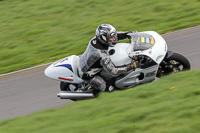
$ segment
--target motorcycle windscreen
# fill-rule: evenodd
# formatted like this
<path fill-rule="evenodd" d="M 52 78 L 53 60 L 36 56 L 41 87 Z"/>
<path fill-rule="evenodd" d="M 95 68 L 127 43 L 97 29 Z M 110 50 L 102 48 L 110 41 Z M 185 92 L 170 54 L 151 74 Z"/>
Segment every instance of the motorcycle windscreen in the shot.
<path fill-rule="evenodd" d="M 134 44 L 133 50 L 135 51 L 140 50 L 146 50 L 152 47 L 153 47 L 154 43 L 155 45 L 155 41 L 153 37 L 154 36 L 144 33 L 137 33 L 132 35 L 132 40 L 131 40 Z"/>

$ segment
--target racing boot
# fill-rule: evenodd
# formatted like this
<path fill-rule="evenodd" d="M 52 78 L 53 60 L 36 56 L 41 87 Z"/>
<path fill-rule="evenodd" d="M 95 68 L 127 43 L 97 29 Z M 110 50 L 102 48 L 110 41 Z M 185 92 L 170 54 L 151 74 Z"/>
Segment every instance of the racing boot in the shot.
<path fill-rule="evenodd" d="M 105 91 L 106 87 L 106 83 L 103 78 L 100 77 L 100 76 L 96 76 L 94 77 L 90 80 L 87 82 L 87 83 L 97 91 L 101 92 Z"/>

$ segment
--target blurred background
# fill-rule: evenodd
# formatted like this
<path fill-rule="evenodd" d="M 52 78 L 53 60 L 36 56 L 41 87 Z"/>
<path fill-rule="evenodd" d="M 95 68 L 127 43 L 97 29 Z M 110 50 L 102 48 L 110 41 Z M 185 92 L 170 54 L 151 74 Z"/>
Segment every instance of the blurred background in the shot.
<path fill-rule="evenodd" d="M 200 0 L 110 0 L 112 1 L 104 0 L 0 0 L 0 74 L 11 72 L 51 62 L 73 54 L 78 55 L 84 52 L 90 39 L 95 36 L 95 31 L 99 24 L 106 23 L 112 24 L 119 31 L 147 31 L 152 30 L 162 34 L 178 30 L 180 31 L 164 35 L 167 41 L 175 52 L 183 52 L 189 59 L 195 68 L 199 68 L 199 41 L 198 36 L 200 27 L 191 28 L 191 30 L 179 30 L 182 29 L 200 25 Z M 147 84 L 122 91 L 116 91 L 112 93 L 104 93 L 95 99 L 74 102 L 73 104 L 66 105 L 72 101 L 59 100 L 56 96 L 59 86 L 59 82 L 54 82 L 45 76 L 42 70 L 34 70 L 11 78 L 9 77 L 1 76 L 3 80 L 0 79 L 0 121 L 7 118 L 14 118 L 0 122 L 0 133 L 18 132 L 22 133 L 33 132 L 41 133 L 70 132 L 82 133 L 95 132 L 113 132 L 117 133 L 132 132 L 172 133 L 197 133 L 200 129 L 199 113 L 200 111 L 200 92 L 199 88 L 200 70 L 184 72 L 164 77 L 156 82 Z M 30 114 L 30 113 L 45 109 L 50 109 L 48 110 Z M 63 108 L 54 109 L 61 106 Z M 25 116 L 21 117 L 16 118 L 16 116 Z"/>
<path fill-rule="evenodd" d="M 82 54 L 85 50 L 90 39 L 95 35 L 95 31 L 98 25 L 104 23 L 112 24 L 118 31 L 131 31 L 135 30 L 140 31 L 154 30 L 161 34 L 193 26 L 200 24 L 200 0 L 167 0 L 163 1 L 157 0 L 128 0 L 124 1 L 120 0 L 114 0 L 110 1 L 104 0 L 59 0 L 1 0 L 0 3 L 0 74 L 6 73 L 34 66 L 54 61 L 72 54 Z"/>

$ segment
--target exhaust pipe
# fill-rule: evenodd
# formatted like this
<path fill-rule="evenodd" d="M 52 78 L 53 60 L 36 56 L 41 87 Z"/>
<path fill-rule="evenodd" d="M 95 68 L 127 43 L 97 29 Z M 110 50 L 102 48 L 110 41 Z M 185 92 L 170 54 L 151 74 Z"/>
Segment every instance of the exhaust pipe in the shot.
<path fill-rule="evenodd" d="M 61 91 L 56 95 L 59 97 L 61 98 L 59 99 L 67 99 L 80 100 L 92 98 L 96 97 L 95 96 L 93 93 L 89 93 L 77 92 L 65 91 Z"/>

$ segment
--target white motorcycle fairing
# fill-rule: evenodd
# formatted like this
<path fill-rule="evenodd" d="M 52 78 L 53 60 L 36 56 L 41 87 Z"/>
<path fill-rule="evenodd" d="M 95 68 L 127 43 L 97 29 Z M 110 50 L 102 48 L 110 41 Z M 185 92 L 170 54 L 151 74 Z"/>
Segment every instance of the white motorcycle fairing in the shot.
<path fill-rule="evenodd" d="M 134 38 L 131 39 L 131 43 L 117 43 L 115 47 L 111 47 L 110 46 L 109 51 L 114 50 L 115 52 L 111 57 L 112 62 L 117 66 L 122 66 L 122 65 L 130 63 L 132 59 L 129 57 L 133 57 L 139 55 L 145 55 L 149 57 L 154 60 L 159 65 L 165 56 L 167 51 L 167 45 L 165 41 L 162 36 L 157 33 L 158 32 L 152 31 L 147 31 L 145 32 L 139 32 L 141 33 L 145 33 L 153 36 L 155 40 L 155 44 L 150 48 L 146 50 L 139 50 L 135 51 L 134 49 L 134 45 L 135 45 L 133 41 Z M 130 33 L 130 36 L 136 34 L 138 33 Z"/>
<path fill-rule="evenodd" d="M 49 67 L 45 69 L 45 75 L 51 78 L 61 81 L 71 83 L 78 84 L 83 83 L 83 80 L 82 79 L 78 77 L 78 64 L 79 56 L 74 55 L 70 55 L 72 56 L 67 57 L 55 62 L 49 66 Z"/>
<path fill-rule="evenodd" d="M 127 34 L 130 35 L 130 43 L 117 43 L 114 47 L 110 47 L 108 50 L 111 59 L 115 66 L 122 66 L 130 64 L 133 61 L 135 61 L 135 58 L 140 56 L 145 58 L 147 57 L 153 64 L 148 65 L 144 67 L 139 67 L 134 70 L 130 71 L 125 74 L 115 77 L 104 70 L 100 71 L 100 76 L 107 82 L 109 82 L 119 89 L 124 89 L 132 87 L 136 85 L 153 81 L 155 78 L 160 64 L 166 55 L 167 51 L 167 45 L 163 37 L 156 32 L 152 31 L 147 31 L 145 32 L 131 33 Z M 45 71 L 45 75 L 49 77 L 60 81 L 74 85 L 80 84 L 81 88 L 76 88 L 76 90 L 72 89 L 66 91 L 62 91 L 57 95 L 61 98 L 70 99 L 79 99 L 92 98 L 94 95 L 90 93 L 88 94 L 85 89 L 85 84 L 83 80 L 79 76 L 78 67 L 79 69 L 79 56 L 73 55 L 68 57 L 67 57 L 55 62 L 48 67 Z M 143 48 L 138 45 L 140 45 L 139 40 L 140 42 L 143 35 L 143 41 L 148 45 L 148 38 L 153 38 L 154 42 L 150 47 Z"/>
<path fill-rule="evenodd" d="M 147 68 L 144 69 L 138 68 L 136 70 L 129 73 L 125 76 L 123 78 L 119 78 L 119 79 L 115 81 L 115 85 L 117 88 L 124 89 L 129 88 L 135 86 L 139 84 L 150 82 L 154 80 L 155 80 L 156 75 L 158 68 L 159 65 L 164 58 L 167 52 L 167 45 L 163 37 L 156 32 L 152 31 L 149 31 L 145 32 L 139 32 L 141 33 L 145 33 L 150 35 L 153 36 L 153 37 L 155 41 L 154 45 L 150 48 L 146 50 L 139 50 L 135 51 L 134 48 L 135 44 L 134 39 L 134 34 L 138 34 L 136 33 L 131 33 L 130 36 L 132 36 L 131 41 L 131 43 L 119 43 L 114 47 L 110 47 L 109 49 L 109 53 L 115 53 L 111 55 L 111 59 L 115 66 L 122 66 L 130 63 L 134 57 L 141 55 L 144 55 L 151 58 L 156 64 Z M 107 74 L 106 78 L 107 77 L 109 76 L 106 72 L 102 72 L 102 76 Z"/>

